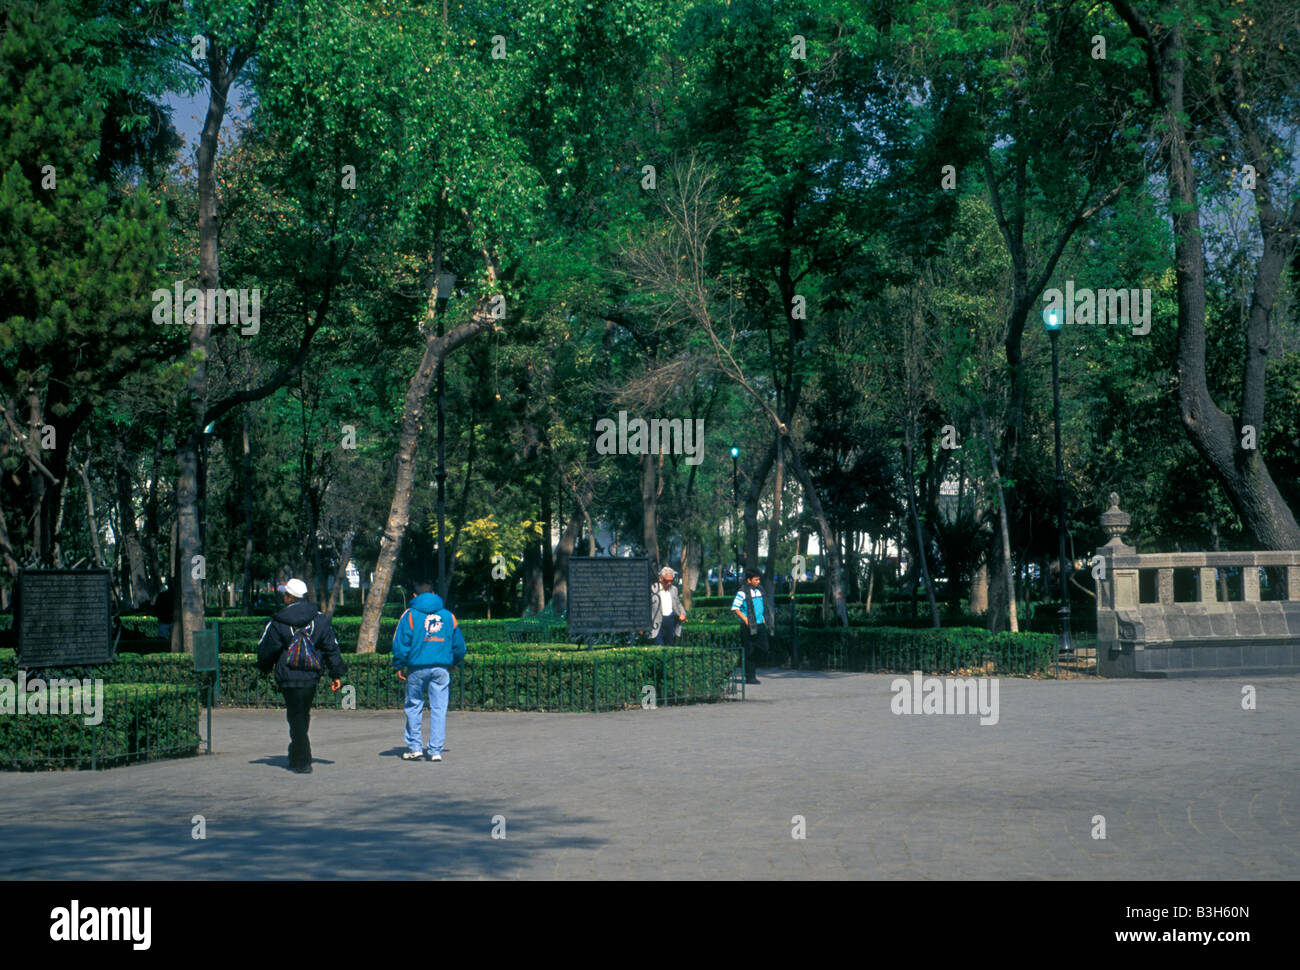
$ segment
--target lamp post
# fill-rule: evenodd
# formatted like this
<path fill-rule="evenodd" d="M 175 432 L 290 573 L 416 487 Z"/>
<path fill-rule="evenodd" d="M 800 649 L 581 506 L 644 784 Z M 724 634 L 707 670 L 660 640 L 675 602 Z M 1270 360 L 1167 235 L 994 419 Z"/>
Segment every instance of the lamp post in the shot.
<path fill-rule="evenodd" d="M 738 495 L 737 462 L 739 451 L 738 447 L 732 446 L 730 452 L 733 463 L 733 513 L 732 528 L 733 550 L 738 579 L 740 570 L 740 556 L 738 542 L 738 530 L 736 520 L 738 513 Z"/>
<path fill-rule="evenodd" d="M 215 420 L 204 428 L 200 436 L 200 446 L 198 473 L 198 490 L 199 544 L 206 556 L 206 513 L 207 509 L 206 494 L 206 486 L 208 442 L 209 438 L 215 431 Z M 199 580 L 200 595 L 206 608 L 205 590 L 204 588 L 206 580 Z"/>
<path fill-rule="evenodd" d="M 1058 509 L 1058 555 L 1061 590 L 1061 637 L 1060 652 L 1064 654 L 1073 653 L 1068 585 L 1069 565 L 1066 558 L 1064 486 L 1064 477 L 1062 457 L 1058 343 L 1059 333 L 1063 323 L 1061 309 L 1049 307 L 1043 311 L 1044 324 L 1050 339 L 1052 350 L 1052 375 L 1054 406 L 1055 455 L 1055 485 Z"/>

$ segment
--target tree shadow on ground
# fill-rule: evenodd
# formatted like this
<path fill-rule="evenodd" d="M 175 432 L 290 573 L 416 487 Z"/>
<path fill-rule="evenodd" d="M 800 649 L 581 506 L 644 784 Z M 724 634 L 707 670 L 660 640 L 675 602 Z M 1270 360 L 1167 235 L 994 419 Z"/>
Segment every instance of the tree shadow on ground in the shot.
<path fill-rule="evenodd" d="M 246 807 L 226 807 L 205 814 L 205 839 L 193 839 L 192 807 L 172 812 L 155 810 L 146 817 L 90 827 L 83 822 L 22 822 L 6 825 L 6 839 L 0 849 L 0 877 L 14 879 L 228 879 L 237 880 L 292 879 L 334 880 L 507 878 L 530 871 L 539 852 L 599 849 L 607 840 L 576 834 L 573 829 L 602 821 L 573 815 L 558 809 L 533 807 L 512 812 L 508 804 L 487 804 L 446 797 L 435 790 L 404 796 L 399 803 L 378 803 L 324 815 L 319 804 L 328 775 L 299 776 L 301 806 L 248 816 Z"/>

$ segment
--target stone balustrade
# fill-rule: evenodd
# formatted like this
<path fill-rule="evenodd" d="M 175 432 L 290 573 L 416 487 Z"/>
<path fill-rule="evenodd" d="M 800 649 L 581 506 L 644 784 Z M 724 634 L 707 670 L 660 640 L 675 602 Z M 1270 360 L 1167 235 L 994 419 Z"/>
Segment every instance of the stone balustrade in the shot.
<path fill-rule="evenodd" d="M 1119 509 L 1117 493 L 1110 493 L 1110 507 L 1100 518 L 1109 541 L 1096 552 L 1105 561 L 1105 576 L 1097 578 L 1097 653 L 1099 674 L 1113 677 L 1150 677 L 1300 673 L 1300 550 L 1140 554 L 1121 540 L 1131 518 Z M 1195 601 L 1175 601 L 1175 570 L 1193 569 Z M 1240 599 L 1220 600 L 1220 569 L 1233 574 Z M 1261 567 L 1270 567 L 1280 589 L 1271 590 L 1274 598 L 1261 600 Z M 1140 578 L 1154 572 L 1154 581 Z M 1149 595 L 1145 602 L 1141 594 L 1145 588 Z"/>

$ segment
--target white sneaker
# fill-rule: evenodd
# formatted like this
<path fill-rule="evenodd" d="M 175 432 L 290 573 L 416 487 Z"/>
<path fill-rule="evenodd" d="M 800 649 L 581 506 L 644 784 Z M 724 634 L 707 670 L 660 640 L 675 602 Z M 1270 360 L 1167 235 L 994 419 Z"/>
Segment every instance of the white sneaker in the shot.
<path fill-rule="evenodd" d="M 420 752 L 414 752 L 408 750 L 401 755 L 403 760 L 411 761 L 420 760 L 422 756 Z"/>
<path fill-rule="evenodd" d="M 441 753 L 430 753 L 428 756 L 428 760 L 432 762 L 439 762 L 443 761 Z"/>

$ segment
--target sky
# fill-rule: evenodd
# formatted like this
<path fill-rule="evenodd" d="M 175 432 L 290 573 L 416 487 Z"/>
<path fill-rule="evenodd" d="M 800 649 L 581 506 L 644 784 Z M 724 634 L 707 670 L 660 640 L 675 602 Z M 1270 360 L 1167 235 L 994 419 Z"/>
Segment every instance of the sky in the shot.
<path fill-rule="evenodd" d="M 168 94 L 164 101 L 172 110 L 172 123 L 185 142 L 186 146 L 183 150 L 183 157 L 191 157 L 197 147 L 203 119 L 208 106 L 208 85 L 204 86 L 192 96 L 175 92 Z M 251 100 L 247 88 L 236 85 L 232 92 L 223 121 L 223 132 L 227 137 L 233 129 L 233 118 L 236 114 L 241 118 L 246 118 Z"/>

